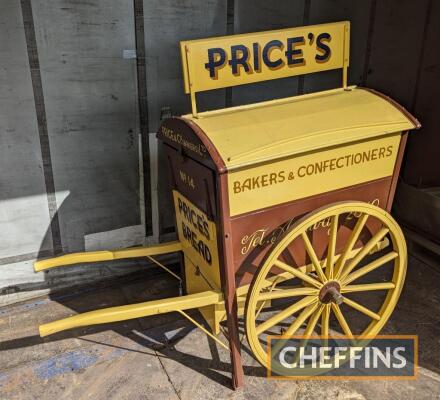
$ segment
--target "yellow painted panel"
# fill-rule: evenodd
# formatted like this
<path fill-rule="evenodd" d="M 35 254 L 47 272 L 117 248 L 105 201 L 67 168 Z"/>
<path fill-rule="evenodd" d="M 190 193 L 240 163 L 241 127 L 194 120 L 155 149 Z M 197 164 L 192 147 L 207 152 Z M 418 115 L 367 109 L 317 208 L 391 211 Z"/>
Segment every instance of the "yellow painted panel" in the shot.
<path fill-rule="evenodd" d="M 229 173 L 228 182 L 230 209 L 231 216 L 237 215 L 267 207 L 362 183 L 392 175 L 399 147 L 400 133 L 378 139 L 339 147 L 328 150 L 316 152 Z"/>
<path fill-rule="evenodd" d="M 206 214 L 198 208 L 189 200 L 174 189 L 173 193 L 178 235 L 185 256 L 196 266 L 200 269 L 201 276 L 205 278 L 213 287 L 211 289 L 219 290 L 221 287 L 216 227 L 215 223 L 209 220 Z M 187 281 L 187 288 L 189 283 Z"/>
<path fill-rule="evenodd" d="M 349 21 L 293 28 L 188 41 L 180 42 L 186 93 L 209 90 L 316 72 L 341 68 L 349 64 Z"/>
<path fill-rule="evenodd" d="M 188 294 L 192 294 L 201 293 L 207 291 L 212 290 L 210 284 L 199 274 L 197 274 L 197 268 L 191 261 L 188 257 L 184 256 L 185 274 L 186 290 Z M 217 305 L 212 304 L 207 306 L 198 308 L 200 312 L 210 327 L 214 334 L 218 334 L 218 324 L 216 320 L 216 309 Z"/>
<path fill-rule="evenodd" d="M 377 137 L 418 127 L 402 111 L 385 99 L 364 89 L 352 87 L 348 90 L 339 89 L 310 94 L 276 101 L 265 102 L 255 105 L 238 107 L 214 112 L 200 113 L 197 119 L 189 115 L 185 116 L 200 127 L 219 152 L 229 171 L 259 163 L 312 151 Z"/>

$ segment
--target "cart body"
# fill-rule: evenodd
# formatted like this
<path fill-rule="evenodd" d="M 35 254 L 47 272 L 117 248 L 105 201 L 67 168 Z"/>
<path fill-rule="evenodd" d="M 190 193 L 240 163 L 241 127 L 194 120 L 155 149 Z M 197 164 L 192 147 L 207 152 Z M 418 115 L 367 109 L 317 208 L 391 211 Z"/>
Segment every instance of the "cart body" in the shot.
<path fill-rule="evenodd" d="M 301 216 L 324 205 L 345 200 L 363 201 L 390 211 L 406 140 L 407 131 L 418 127 L 418 122 L 399 105 L 380 93 L 362 88 L 351 87 L 259 104 L 252 108 L 235 108 L 213 113 L 201 113 L 196 119 L 191 115 L 166 120 L 160 127 L 158 137 L 164 142 L 176 215 L 176 230 L 183 247 L 186 292 L 191 293 L 224 287 L 228 274 L 237 288 L 248 285 L 270 246 Z M 314 228 L 313 244 L 320 259 L 325 256 L 330 221 L 323 221 Z M 203 310 L 203 314 L 215 332 L 222 314 L 213 307 Z M 305 248 L 296 248 L 291 250 L 295 256 L 294 265 L 298 267 L 308 264 Z M 371 220 L 368 233 L 374 235 L 378 228 Z"/>

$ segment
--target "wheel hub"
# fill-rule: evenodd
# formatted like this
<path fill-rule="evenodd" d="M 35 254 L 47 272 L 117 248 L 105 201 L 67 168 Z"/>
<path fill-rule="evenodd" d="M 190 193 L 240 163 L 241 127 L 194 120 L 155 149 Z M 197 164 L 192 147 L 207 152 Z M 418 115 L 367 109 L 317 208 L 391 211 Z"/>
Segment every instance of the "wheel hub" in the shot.
<path fill-rule="evenodd" d="M 340 285 L 338 282 L 334 281 L 330 281 L 325 284 L 321 289 L 319 293 L 319 299 L 322 303 L 327 304 L 331 302 L 336 303 L 334 304 L 340 305 L 343 301 L 343 297 L 340 292 Z"/>

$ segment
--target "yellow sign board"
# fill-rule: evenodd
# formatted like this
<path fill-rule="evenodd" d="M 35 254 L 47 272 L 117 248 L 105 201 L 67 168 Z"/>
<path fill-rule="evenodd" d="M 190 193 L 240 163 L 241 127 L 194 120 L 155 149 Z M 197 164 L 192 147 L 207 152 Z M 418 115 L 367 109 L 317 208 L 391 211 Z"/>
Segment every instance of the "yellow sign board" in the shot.
<path fill-rule="evenodd" d="M 231 217 L 264 208 L 362 183 L 392 175 L 400 143 L 400 133 L 393 135 L 369 141 L 339 147 L 328 150 L 315 152 L 284 160 L 261 165 L 251 168 L 233 171 L 228 174 L 228 188 Z"/>
<path fill-rule="evenodd" d="M 262 32 L 180 42 L 186 93 L 192 93 L 273 79 L 293 76 L 334 69 L 347 68 L 349 63 L 349 31 L 350 25 L 348 21 Z"/>
<path fill-rule="evenodd" d="M 217 244 L 217 235 L 215 223 L 209 220 L 206 214 L 198 208 L 191 202 L 177 191 L 173 190 L 173 194 L 178 235 L 185 256 L 190 260 L 192 264 L 201 270 L 197 273 L 208 281 L 211 286 L 215 288 L 221 288 L 219 269 L 219 260 Z"/>

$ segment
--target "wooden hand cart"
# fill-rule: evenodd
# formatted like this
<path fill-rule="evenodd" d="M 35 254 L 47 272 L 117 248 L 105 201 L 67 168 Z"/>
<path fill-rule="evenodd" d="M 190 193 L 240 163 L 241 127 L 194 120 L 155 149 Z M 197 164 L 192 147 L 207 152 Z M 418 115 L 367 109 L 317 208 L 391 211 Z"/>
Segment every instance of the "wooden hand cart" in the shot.
<path fill-rule="evenodd" d="M 231 352 L 234 388 L 244 384 L 237 317 L 243 316 L 248 343 L 257 360 L 263 365 L 267 364 L 266 334 L 273 332 L 291 335 L 302 330 L 305 336 L 317 333 L 328 336 L 332 317 L 345 335 L 376 335 L 388 320 L 399 298 L 405 277 L 407 261 L 405 240 L 399 227 L 389 214 L 405 146 L 407 131 L 419 127 L 418 121 L 391 99 L 373 90 L 347 86 L 349 22 L 185 42 L 181 43 L 185 88 L 192 101 L 193 114 L 168 119 L 160 126 L 158 138 L 163 141 L 170 172 L 170 184 L 174 201 L 178 241 L 155 246 L 72 254 L 35 262 L 35 270 L 40 271 L 64 265 L 145 256 L 167 270 L 183 283 L 186 294 L 178 297 L 92 311 L 40 326 L 40 335 L 44 336 L 75 327 L 113 322 L 171 312 L 180 312 Z M 202 113 L 197 113 L 196 92 L 239 84 L 338 68 L 343 70 L 342 88 L 284 99 Z M 183 254 L 182 276 L 178 276 L 151 257 L 179 251 Z M 198 308 L 210 327 L 211 332 L 191 318 L 185 310 Z M 352 297 L 363 293 L 377 296 L 376 306 L 374 310 Z M 361 328 L 352 323 L 346 309 L 353 309 L 369 321 Z M 229 347 L 217 338 L 223 319 L 227 324 Z M 373 259 L 369 259 L 370 253 L 379 252 Z M 376 277 L 382 271 L 387 278 Z"/>

